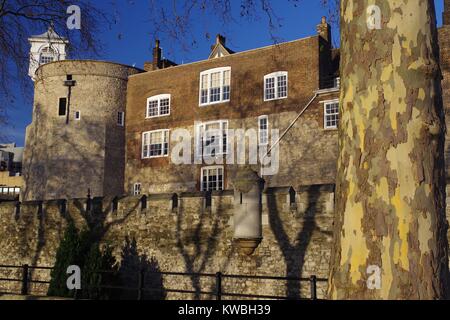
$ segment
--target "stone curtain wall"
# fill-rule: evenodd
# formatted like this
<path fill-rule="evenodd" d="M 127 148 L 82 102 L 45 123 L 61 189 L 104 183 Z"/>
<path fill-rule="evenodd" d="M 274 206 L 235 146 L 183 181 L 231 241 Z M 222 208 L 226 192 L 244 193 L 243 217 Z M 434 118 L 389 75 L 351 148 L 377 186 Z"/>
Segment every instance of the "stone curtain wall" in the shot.
<path fill-rule="evenodd" d="M 202 193 L 188 193 L 175 196 L 171 194 L 151 195 L 144 202 L 138 197 L 127 197 L 118 200 L 116 206 L 112 198 L 97 198 L 92 201 L 90 210 L 86 211 L 87 199 L 71 200 L 66 203 L 60 201 L 23 203 L 20 207 L 13 203 L 0 203 L 0 265 L 10 265 L 53 266 L 55 254 L 68 222 L 73 219 L 78 228 L 89 227 L 96 232 L 104 244 L 109 243 L 114 249 L 114 253 L 120 264 L 121 275 L 128 285 L 137 286 L 137 274 L 141 267 L 148 271 L 160 271 L 202 273 L 215 273 L 220 271 L 225 274 L 278 276 L 327 277 L 332 237 L 333 186 L 324 185 L 301 188 L 297 194 L 290 188 L 269 189 L 263 195 L 263 241 L 252 256 L 242 255 L 233 241 L 233 219 L 234 193 L 230 191 L 213 194 L 210 199 Z M 309 283 L 288 282 L 268 280 L 223 279 L 223 288 L 225 292 L 287 296 L 309 298 Z M 199 294 L 203 291 L 214 291 L 215 279 L 174 276 L 159 276 L 151 275 L 146 278 L 146 285 L 166 289 L 195 290 L 197 294 L 182 295 L 170 293 L 160 296 L 170 299 L 189 298 L 211 299 L 215 297 Z M 20 291 L 20 283 L 10 283 L 0 282 L 0 291 Z M 21 277 L 19 270 L 0 270 L 0 277 Z M 33 279 L 49 280 L 49 271 L 33 272 Z M 33 285 L 33 293 L 45 293 L 46 287 Z M 319 285 L 319 297 L 325 297 L 326 283 Z M 133 299 L 137 296 L 133 291 L 121 297 Z"/>

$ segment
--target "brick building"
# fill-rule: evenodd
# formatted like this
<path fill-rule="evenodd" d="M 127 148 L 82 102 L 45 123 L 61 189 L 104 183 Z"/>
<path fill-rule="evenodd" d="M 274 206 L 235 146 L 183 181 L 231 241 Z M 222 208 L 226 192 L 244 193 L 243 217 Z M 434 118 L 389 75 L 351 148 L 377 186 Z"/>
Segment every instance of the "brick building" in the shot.
<path fill-rule="evenodd" d="M 154 50 L 153 62 L 145 64 L 147 72 L 130 76 L 127 91 L 125 191 L 131 193 L 146 193 L 211 191 L 231 189 L 231 182 L 237 168 L 237 144 L 231 140 L 231 131 L 236 129 L 253 130 L 247 133 L 249 137 L 246 141 L 247 159 L 245 163 L 260 171 L 262 158 L 270 158 L 276 162 L 275 148 L 270 152 L 270 156 L 263 157 L 274 145 L 279 146 L 279 165 L 272 174 L 263 176 L 268 187 L 292 186 L 298 188 L 303 185 L 334 183 L 336 161 L 338 152 L 337 139 L 339 80 L 338 73 L 338 51 L 332 49 L 330 27 L 324 18 L 318 26 L 318 35 L 289 42 L 243 52 L 235 53 L 226 47 L 225 39 L 219 35 L 207 60 L 177 66 L 172 62 L 162 61 L 158 41 Z M 178 129 L 182 129 L 183 138 L 190 137 L 190 164 L 175 165 L 170 156 L 178 141 L 173 134 Z M 265 150 L 259 157 L 259 161 L 250 163 L 249 154 Z M 210 155 L 221 161 L 211 163 L 204 158 Z M 272 135 L 275 128 L 281 140 Z"/>
<path fill-rule="evenodd" d="M 262 162 L 268 159 L 275 172 L 263 174 L 267 187 L 280 187 L 291 186 L 297 190 L 304 186 L 334 184 L 338 151 L 339 49 L 333 49 L 330 26 L 324 18 L 317 27 L 317 35 L 289 42 L 237 53 L 227 48 L 225 38 L 218 36 L 206 60 L 180 65 L 163 58 L 158 40 L 153 51 L 153 60 L 144 64 L 145 71 L 121 65 L 96 61 L 56 61 L 40 66 L 33 75 L 35 82 L 35 98 L 32 124 L 28 127 L 24 157 L 24 200 L 41 200 L 84 197 L 90 192 L 91 196 L 208 191 L 232 189 L 232 182 L 238 166 L 236 135 L 238 129 L 246 130 L 246 158 L 243 163 L 262 173 Z M 449 105 L 450 21 L 449 16 L 450 0 L 445 0 L 444 25 L 439 31 L 445 107 Z M 189 164 L 174 164 L 172 155 L 176 155 L 181 139 L 188 140 L 188 148 L 182 152 Z M 64 142 L 54 143 L 57 136 L 64 136 Z M 446 153 L 450 158 L 450 146 L 447 138 Z M 255 155 L 256 162 L 249 161 L 249 155 Z M 221 161 L 208 162 L 205 156 Z M 67 81 L 75 83 L 73 87 L 67 87 Z"/>

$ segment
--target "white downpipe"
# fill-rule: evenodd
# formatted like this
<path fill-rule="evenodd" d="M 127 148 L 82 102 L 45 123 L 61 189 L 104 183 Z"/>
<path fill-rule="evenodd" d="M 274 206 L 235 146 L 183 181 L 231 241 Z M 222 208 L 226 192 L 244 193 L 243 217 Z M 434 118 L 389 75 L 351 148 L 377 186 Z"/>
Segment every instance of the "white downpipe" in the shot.
<path fill-rule="evenodd" d="M 313 97 L 311 99 L 307 104 L 297 116 L 283 133 L 278 139 L 270 148 L 261 160 L 261 169 L 262 169 L 264 162 L 265 159 L 273 149 L 274 147 L 278 145 L 291 128 L 292 128 L 301 116 L 302 116 L 317 97 L 320 94 L 316 93 L 315 93 Z"/>

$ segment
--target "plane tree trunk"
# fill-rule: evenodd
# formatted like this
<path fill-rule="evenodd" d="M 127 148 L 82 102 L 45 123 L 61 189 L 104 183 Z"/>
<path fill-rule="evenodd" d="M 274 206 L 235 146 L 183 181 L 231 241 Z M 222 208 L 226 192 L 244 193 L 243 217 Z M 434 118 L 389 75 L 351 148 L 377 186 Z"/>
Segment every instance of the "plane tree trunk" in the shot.
<path fill-rule="evenodd" d="M 341 122 L 339 132 L 340 153 L 338 167 L 336 198 L 335 237 L 329 288 L 330 299 L 439 299 L 447 296 L 448 262 L 445 209 L 445 177 L 444 142 L 445 128 L 434 1 L 430 0 L 418 1 L 414 0 L 378 1 L 381 15 L 381 29 L 369 29 L 367 8 L 376 1 L 364 0 L 341 0 Z M 380 271 L 380 282 L 373 281 L 378 267 Z"/>

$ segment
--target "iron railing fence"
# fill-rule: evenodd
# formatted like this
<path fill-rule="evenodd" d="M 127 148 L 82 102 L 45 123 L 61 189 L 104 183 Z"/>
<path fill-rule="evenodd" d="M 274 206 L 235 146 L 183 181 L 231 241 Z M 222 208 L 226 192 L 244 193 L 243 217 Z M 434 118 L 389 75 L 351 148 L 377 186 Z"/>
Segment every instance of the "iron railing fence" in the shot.
<path fill-rule="evenodd" d="M 317 287 L 318 283 L 327 283 L 328 279 L 312 276 L 308 278 L 292 277 L 268 276 L 236 275 L 230 275 L 219 272 L 214 274 L 208 273 L 193 273 L 171 272 L 152 272 L 145 270 L 141 270 L 138 275 L 138 282 L 137 286 L 117 286 L 109 284 L 102 284 L 94 287 L 84 288 L 86 290 L 119 290 L 136 292 L 136 300 L 143 300 L 145 293 L 173 293 L 203 295 L 213 296 L 217 300 L 222 300 L 223 297 L 238 298 L 260 299 L 283 300 L 292 300 L 292 297 L 276 295 L 248 294 L 244 293 L 228 292 L 223 289 L 223 281 L 226 279 L 249 280 L 289 281 L 309 284 L 309 290 L 310 294 L 309 298 L 301 298 L 296 300 L 318 300 Z M 179 276 L 193 278 L 207 278 L 214 279 L 214 291 L 188 290 L 165 288 L 150 288 L 145 286 L 146 275 L 163 276 Z M 0 284 L 3 282 L 12 282 L 21 283 L 21 288 L 20 292 L 8 292 L 11 294 L 30 295 L 30 284 L 36 284 L 49 285 L 51 281 L 33 280 L 30 271 L 35 270 L 43 270 L 52 271 L 53 267 L 44 267 L 24 265 L 23 266 L 5 265 L 0 265 L 0 270 L 9 269 L 21 270 L 21 278 L 0 278 Z M 98 274 L 118 274 L 114 271 L 99 271 Z M 80 293 L 75 290 L 73 298 L 76 300 Z"/>

